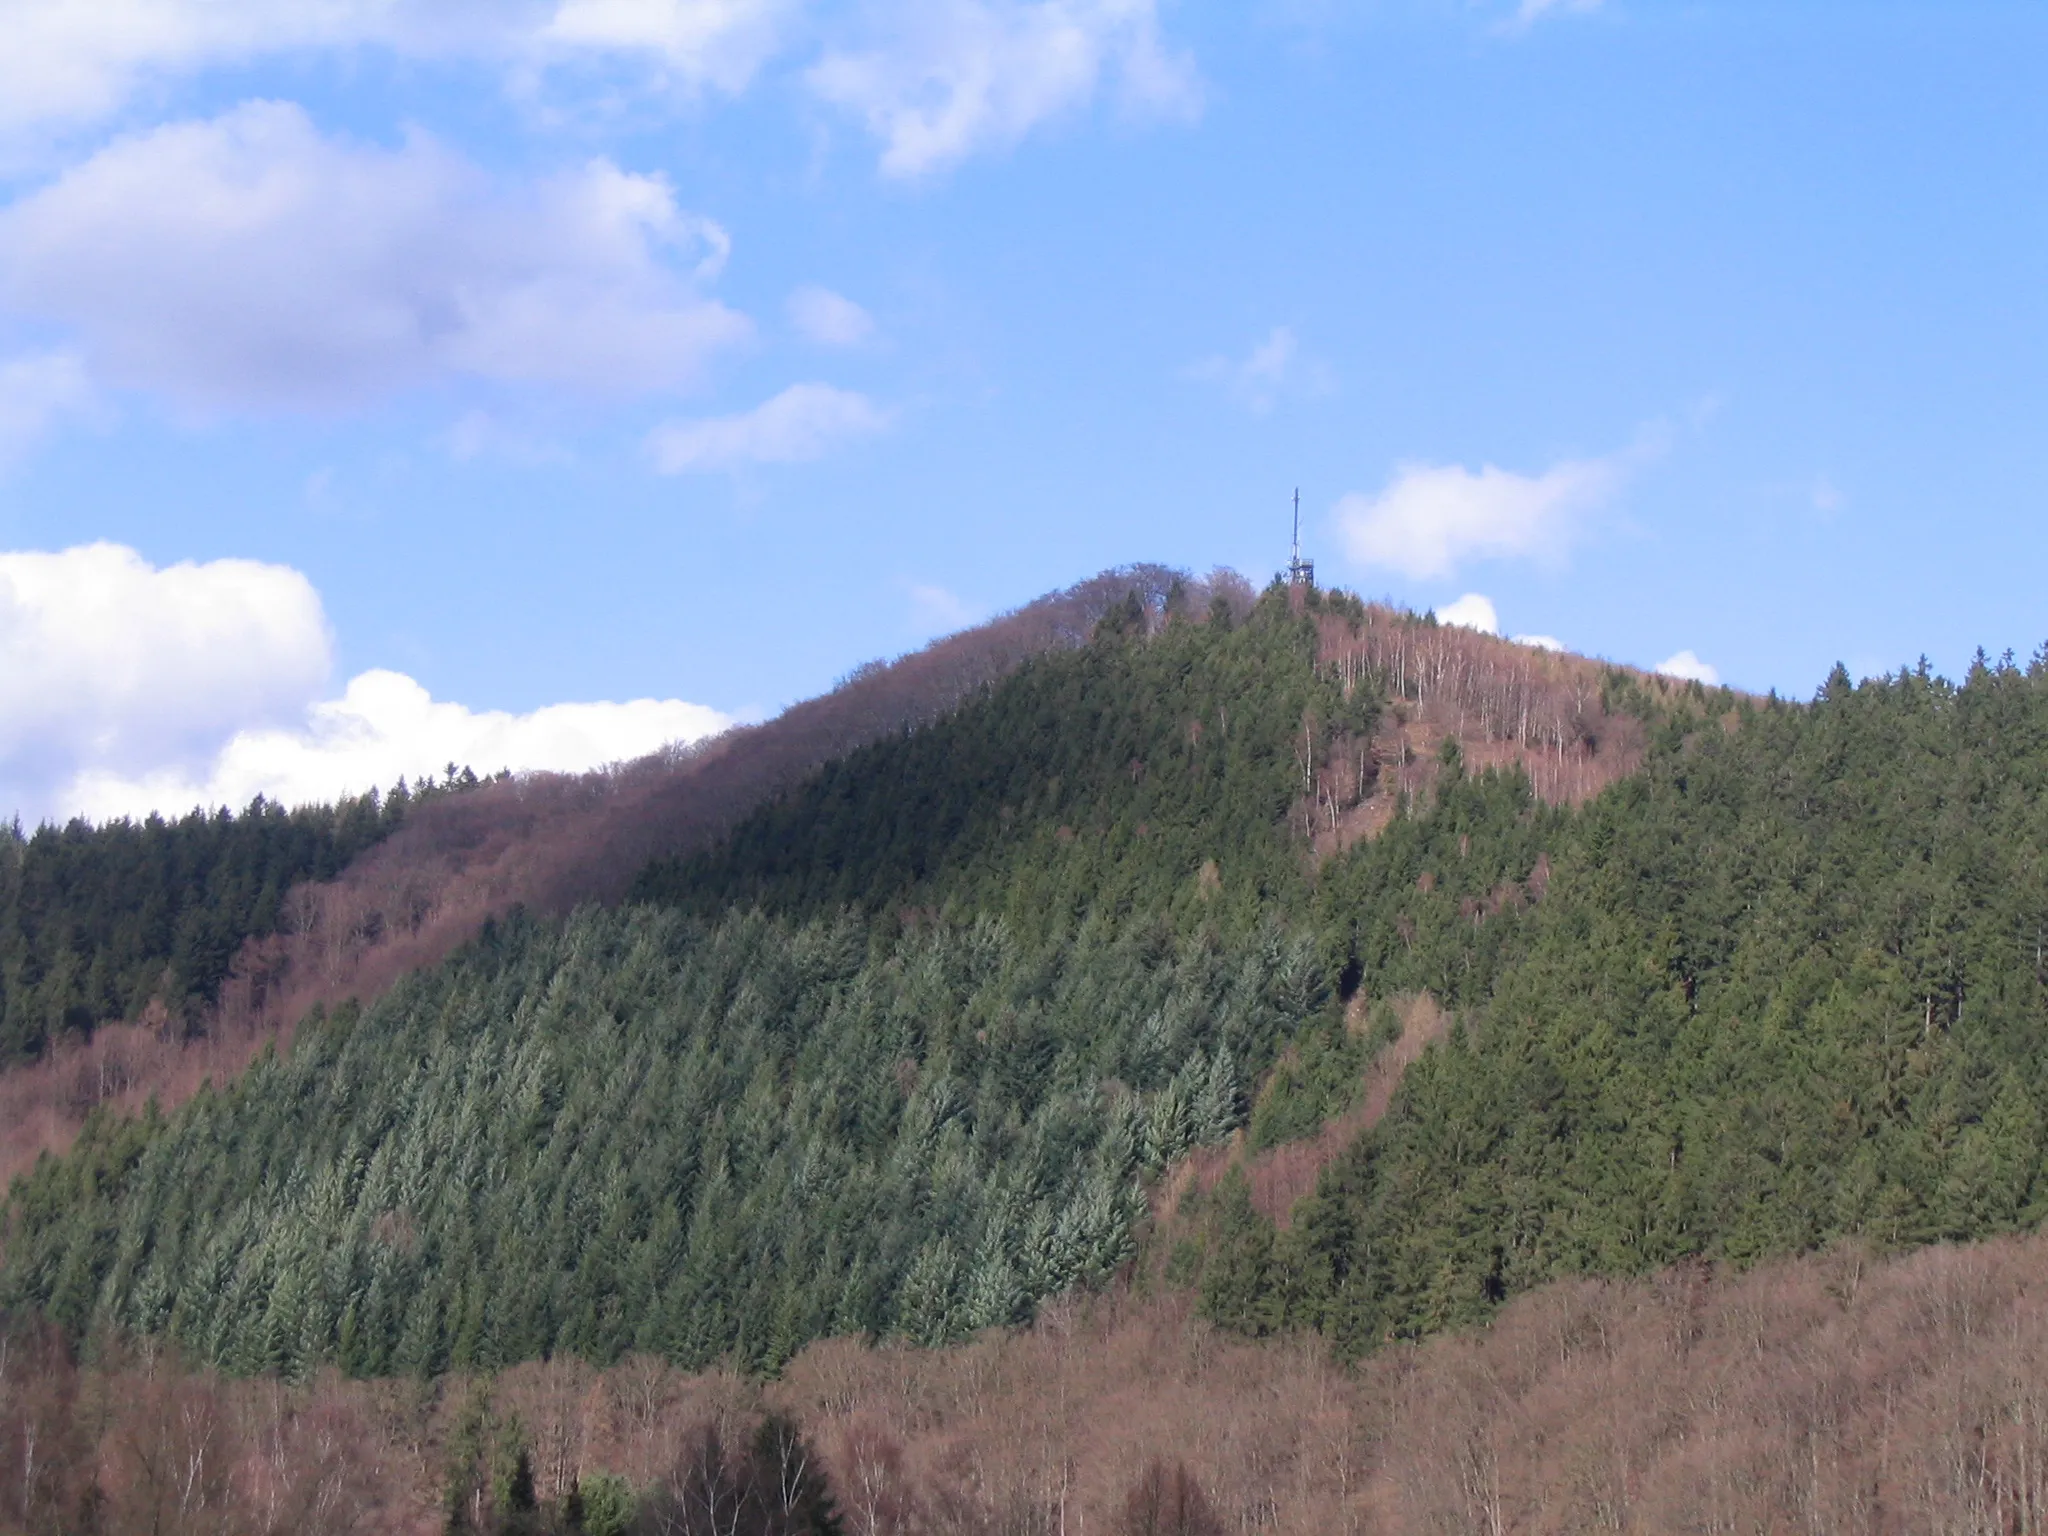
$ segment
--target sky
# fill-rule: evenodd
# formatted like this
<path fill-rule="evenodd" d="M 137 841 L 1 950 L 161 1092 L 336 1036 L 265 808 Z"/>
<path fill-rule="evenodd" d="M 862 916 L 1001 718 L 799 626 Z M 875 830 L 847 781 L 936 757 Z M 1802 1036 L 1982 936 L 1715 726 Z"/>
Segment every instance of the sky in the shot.
<path fill-rule="evenodd" d="M 2036 649 L 2048 626 L 2048 6 L 1778 0 L 490 0 L 9 0 L 0 68 L 0 811 L 29 821 L 330 797 L 443 767 L 583 769 L 772 713 L 851 671 L 1121 562 L 1234 567 L 1262 582 L 1286 563 L 1293 492 L 1321 580 L 1505 634 L 1758 691 L 1809 697 L 1838 659 L 1859 675 Z"/>

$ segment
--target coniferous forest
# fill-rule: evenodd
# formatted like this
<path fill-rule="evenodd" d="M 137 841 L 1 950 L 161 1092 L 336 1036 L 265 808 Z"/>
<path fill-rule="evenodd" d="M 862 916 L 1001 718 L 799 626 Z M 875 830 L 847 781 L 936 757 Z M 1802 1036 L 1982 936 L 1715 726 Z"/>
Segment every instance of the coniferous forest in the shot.
<path fill-rule="evenodd" d="M 296 882 L 331 878 L 353 858 L 397 829 L 415 802 L 478 784 L 474 771 L 451 767 L 446 780 L 348 798 L 334 805 L 287 809 L 259 797 L 241 813 L 193 811 L 173 821 L 158 816 L 95 826 L 81 820 L 25 834 L 18 822 L 0 828 L 0 1067 L 37 1055 L 58 1039 L 143 1013 L 153 1000 L 182 1025 L 213 1001 L 241 943 L 276 932 L 286 919 L 285 898 Z"/>
<path fill-rule="evenodd" d="M 941 718 L 841 757 L 703 847 L 653 859 L 618 907 L 496 917 L 449 961 L 305 1019 L 290 1046 L 172 1112 L 96 1117 L 70 1153 L 42 1161 L 10 1194 L 0 1308 L 67 1360 L 159 1340 L 224 1378 L 480 1381 L 541 1369 L 731 1371 L 739 1381 L 805 1380 L 835 1338 L 942 1347 L 976 1337 L 1031 1339 L 1081 1304 L 1193 1308 L 1222 1338 L 1317 1350 L 1339 1374 L 1543 1301 L 1557 1286 L 1855 1261 L 2031 1231 L 2048 1209 L 2041 1162 L 2048 1073 L 2048 659 L 1980 661 L 1956 684 L 1918 666 L 1856 684 L 1839 667 L 1807 704 L 1662 683 L 1588 663 L 1583 719 L 1622 720 L 1641 756 L 1596 794 L 1540 799 L 1530 770 L 1459 716 L 1417 767 L 1404 734 L 1426 711 L 1422 682 L 1336 664 L 1330 641 L 1385 620 L 1349 596 L 1273 588 L 1250 605 L 1176 590 L 1112 608 L 1086 643 L 1045 651 Z M 25 1053 L 66 1025 L 47 978 L 84 969 L 115 1014 L 151 996 L 205 999 L 239 938 L 265 930 L 291 880 L 331 873 L 395 815 L 379 802 L 16 837 L 6 853 L 8 1048 Z M 622 1499 L 648 1529 L 693 1530 L 686 1491 L 718 1485 L 765 1520 L 765 1466 L 813 1451 L 779 1408 Z M 529 1430 L 476 1407 L 447 1519 L 513 1530 L 569 1521 L 562 1478 L 534 1493 Z M 859 1465 L 871 1497 L 865 1529 L 1040 1529 L 879 1513 L 885 1453 L 853 1428 L 802 1514 L 760 1529 L 826 1529 L 850 1512 Z M 1126 1529 L 1222 1530 L 1199 1476 L 1163 1461 L 1118 1488 Z M 1305 1196 L 1275 1207 L 1258 1170 L 1289 1154 L 1314 1162 Z M 1445 1021 L 1440 1037 L 1389 1067 L 1415 999 Z M 1330 829 L 1383 803 L 1385 817 L 1346 842 Z M 1591 725 L 1556 751 L 1619 751 Z"/>

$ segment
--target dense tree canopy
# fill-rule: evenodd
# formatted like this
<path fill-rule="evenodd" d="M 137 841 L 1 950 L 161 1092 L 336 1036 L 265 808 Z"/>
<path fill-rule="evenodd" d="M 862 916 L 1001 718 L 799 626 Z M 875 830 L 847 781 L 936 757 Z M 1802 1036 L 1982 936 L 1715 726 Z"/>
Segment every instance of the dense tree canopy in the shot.
<path fill-rule="evenodd" d="M 1299 913 L 1309 885 L 1302 847 L 1282 831 L 1290 804 L 1301 795 L 1305 751 L 1319 758 L 1333 737 L 1370 730 L 1376 712 L 1363 689 L 1346 694 L 1314 668 L 1314 628 L 1275 590 L 1263 597 L 1246 624 L 1193 624 L 1176 614 L 1113 611 L 1090 647 L 1041 656 L 937 724 L 850 755 L 749 820 L 711 852 L 649 867 L 634 894 L 708 915 L 750 904 L 798 916 L 850 906 L 877 913 L 914 906 L 998 915 L 1031 940 L 1056 937 L 1092 914 L 1162 913 L 1183 927 L 1193 920 L 1243 931 L 1271 917 Z"/>
<path fill-rule="evenodd" d="M 1285 1234 L 1238 1222 L 1212 1312 L 1241 1328 L 1322 1327 L 1353 1350 L 1475 1318 L 1501 1297 L 1565 1273 L 1637 1271 L 1695 1254 L 1743 1263 L 1853 1235 L 1887 1246 L 1986 1235 L 2036 1223 L 2048 1205 L 2040 1133 L 2048 1095 L 2048 666 L 1978 665 L 1959 688 L 1917 669 L 1855 687 L 1839 669 L 1810 708 L 1744 706 L 1724 719 L 1679 713 L 1663 723 L 1647 770 L 1571 816 L 1527 807 L 1508 782 L 1485 780 L 1448 789 L 1433 813 L 1396 825 L 1371 856 L 1332 868 L 1318 895 L 1326 943 L 1342 946 L 1378 988 L 1433 988 L 1460 1007 L 1461 1028 L 1409 1072 L 1394 1111 L 1339 1162 Z M 1541 900 L 1529 899 L 1540 848 Z"/>

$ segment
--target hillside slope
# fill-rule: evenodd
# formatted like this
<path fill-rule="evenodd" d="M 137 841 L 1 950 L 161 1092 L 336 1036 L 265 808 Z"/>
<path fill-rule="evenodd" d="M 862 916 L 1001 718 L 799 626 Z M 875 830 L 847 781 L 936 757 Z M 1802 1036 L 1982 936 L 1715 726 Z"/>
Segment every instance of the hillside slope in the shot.
<path fill-rule="evenodd" d="M 178 819 L 45 825 L 25 834 L 18 824 L 0 827 L 0 1069 L 20 1064 L 106 1023 L 140 1017 L 153 1008 L 180 1029 L 196 1025 L 218 998 L 238 949 L 288 926 L 290 891 L 304 881 L 331 880 L 355 857 L 396 832 L 414 808 L 438 797 L 441 787 L 430 782 L 424 799 L 400 786 L 388 797 L 373 792 L 329 806 L 286 809 L 258 799 L 242 813 L 194 811 Z"/>
<path fill-rule="evenodd" d="M 1318 1189 L 1277 1223 L 1242 1175 L 1199 1184 L 1180 1199 L 1162 1283 L 1196 1288 L 1205 1315 L 1247 1335 L 1319 1330 L 1348 1354 L 1482 1319 L 1505 1299 L 1566 1275 L 1634 1273 L 1696 1255 L 1745 1264 L 1850 1238 L 1886 1247 L 2017 1230 L 2041 1215 L 2044 968 L 2048 666 L 1979 665 L 1960 686 L 1915 670 L 1855 687 L 1838 671 L 1810 707 L 1744 699 L 1442 630 L 1334 595 L 1270 591 L 1248 614 L 1181 612 L 1173 591 L 1108 607 L 1089 644 L 1043 654 L 916 731 L 893 733 L 800 778 L 698 852 L 647 864 L 624 909 L 508 923 L 364 1009 L 339 1009 L 303 1032 L 293 1052 L 163 1120 L 108 1124 L 19 1189 L 0 1296 L 82 1330 L 97 1320 L 170 1335 L 234 1370 L 432 1371 L 567 1351 L 603 1362 L 631 1349 L 772 1367 L 818 1336 L 854 1330 L 942 1341 L 1107 1275 L 1145 1242 L 1146 1188 L 1192 1146 L 1297 1147 L 1291 1178 L 1327 1160 Z M 1398 1081 L 1375 1067 L 1396 997 L 1449 1019 Z"/>

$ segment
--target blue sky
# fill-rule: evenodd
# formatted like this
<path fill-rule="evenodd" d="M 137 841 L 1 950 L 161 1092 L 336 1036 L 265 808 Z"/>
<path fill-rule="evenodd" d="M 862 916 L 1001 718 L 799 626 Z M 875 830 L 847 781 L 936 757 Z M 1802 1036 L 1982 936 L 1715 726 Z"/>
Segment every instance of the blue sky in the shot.
<path fill-rule="evenodd" d="M 2038 573 L 2048 561 L 2048 8 L 2020 5 L 1298 0 L 1225 6 L 1149 0 L 511 0 L 507 3 L 23 0 L 0 70 L 0 785 L 27 817 L 278 793 L 293 799 L 458 758 L 569 768 L 814 694 L 852 667 L 1124 560 L 1270 572 L 1284 561 L 1292 489 L 1324 581 L 1471 616 L 1642 666 L 1688 654 L 1734 685 L 1808 695 L 1837 658 L 1862 674 L 2048 640 Z"/>

